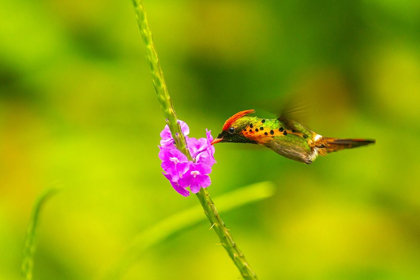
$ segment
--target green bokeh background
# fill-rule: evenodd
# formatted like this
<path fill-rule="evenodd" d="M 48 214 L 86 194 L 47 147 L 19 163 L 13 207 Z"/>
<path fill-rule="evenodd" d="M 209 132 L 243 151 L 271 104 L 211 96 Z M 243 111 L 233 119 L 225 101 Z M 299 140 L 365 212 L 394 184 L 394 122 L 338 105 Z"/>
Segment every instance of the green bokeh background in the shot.
<path fill-rule="evenodd" d="M 276 100 L 286 94 L 299 94 L 313 107 L 309 127 L 326 136 L 376 138 L 377 145 L 329 155 L 308 166 L 285 159 L 267 149 L 244 149 L 242 145 L 217 144 L 210 192 L 217 202 L 217 196 L 256 182 L 267 180 L 276 183 L 276 194 L 271 198 L 224 213 L 223 218 L 260 279 L 420 279 L 420 94 L 420 2 L 407 0 L 303 1 L 238 1 L 168 1 L 158 0 L 145 3 L 159 56 L 178 117 L 188 123 L 193 137 L 204 137 L 206 128 L 218 133 L 224 121 L 238 111 L 256 107 L 268 100 Z M 130 1 L 67 0 L 23 1 L 0 0 L 0 279 L 18 279 L 25 231 L 35 198 L 57 181 L 66 188 L 48 202 L 41 216 L 33 279 L 95 279 L 110 267 L 138 233 L 171 215 L 198 204 L 196 197 L 184 198 L 174 192 L 161 173 L 157 147 L 164 120 L 155 95 L 141 40 Z M 122 279 L 238 279 L 239 274 L 205 220 L 199 224 L 146 251 Z"/>

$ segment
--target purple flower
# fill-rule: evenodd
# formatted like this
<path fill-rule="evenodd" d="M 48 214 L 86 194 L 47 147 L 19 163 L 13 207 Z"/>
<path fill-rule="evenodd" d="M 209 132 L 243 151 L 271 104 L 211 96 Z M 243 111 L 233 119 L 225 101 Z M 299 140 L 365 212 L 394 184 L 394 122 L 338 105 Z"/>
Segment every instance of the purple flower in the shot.
<path fill-rule="evenodd" d="M 191 163 L 189 168 L 184 175 L 180 178 L 178 182 L 181 187 L 185 188 L 190 187 L 191 192 L 195 193 L 199 193 L 200 188 L 204 188 L 208 187 L 211 183 L 210 177 L 207 175 L 211 173 L 211 167 L 203 163 Z"/>
<path fill-rule="evenodd" d="M 206 151 L 207 147 L 207 143 L 206 139 L 202 138 L 198 139 L 194 138 L 187 138 L 187 145 L 192 157 L 197 161 L 197 157 L 204 151 Z"/>
<path fill-rule="evenodd" d="M 174 147 L 174 143 L 175 143 L 168 125 L 166 125 L 163 131 L 160 133 L 161 139 L 160 143 L 162 147 Z M 190 133 L 188 125 L 184 122 L 180 120 L 178 120 L 178 122 L 181 128 L 182 133 L 186 136 Z"/>
<path fill-rule="evenodd" d="M 194 139 L 196 138 L 188 138 L 187 141 L 188 147 L 192 156 L 195 160 L 195 162 L 199 163 L 203 163 L 210 166 L 211 167 L 216 162 L 214 159 L 214 155 L 215 149 L 213 145 L 211 145 L 211 140 L 212 142 L 213 138 L 210 133 L 212 133 L 210 131 L 206 130 L 206 138 Z"/>
<path fill-rule="evenodd" d="M 206 149 L 207 153 L 205 155 L 206 159 L 205 161 L 211 166 L 216 162 L 214 158 L 215 149 L 214 145 L 210 145 L 213 140 L 213 138 L 211 134 L 211 131 L 206 129 L 206 138 L 207 142 Z"/>
<path fill-rule="evenodd" d="M 163 173 L 163 174 L 170 182 L 172 186 L 175 190 L 176 191 L 180 194 L 186 197 L 190 195 L 190 192 L 186 189 L 182 187 L 178 184 L 178 182 L 173 180 L 170 174 L 167 174 Z"/>
<path fill-rule="evenodd" d="M 170 182 L 173 188 L 179 193 L 184 196 L 189 196 L 190 192 L 197 193 L 202 188 L 208 187 L 211 183 L 209 175 L 210 174 L 212 165 L 216 162 L 214 159 L 214 154 L 215 150 L 213 145 L 211 145 L 212 138 L 210 131 L 206 130 L 206 138 L 198 138 L 200 139 L 186 137 L 187 147 L 194 161 L 189 161 L 185 155 L 176 148 L 168 125 L 167 124 L 159 136 L 161 136 L 159 157 L 162 161 L 161 166 L 165 172 L 163 174 Z M 178 121 L 181 127 L 182 132 L 185 136 L 189 134 L 189 130 L 188 125 L 184 122 Z"/>
<path fill-rule="evenodd" d="M 215 152 L 215 148 L 213 144 L 212 146 L 211 143 L 213 140 L 214 139 L 211 134 L 211 131 L 206 129 L 206 133 L 207 145 L 209 152 L 211 155 L 212 156 L 213 156 Z"/>
<path fill-rule="evenodd" d="M 159 153 L 159 157 L 162 161 L 161 166 L 165 172 L 171 176 L 172 180 L 177 181 L 182 174 L 185 173 L 189 166 L 188 158 L 181 152 L 175 148 L 173 149 L 169 149 L 162 147 Z"/>

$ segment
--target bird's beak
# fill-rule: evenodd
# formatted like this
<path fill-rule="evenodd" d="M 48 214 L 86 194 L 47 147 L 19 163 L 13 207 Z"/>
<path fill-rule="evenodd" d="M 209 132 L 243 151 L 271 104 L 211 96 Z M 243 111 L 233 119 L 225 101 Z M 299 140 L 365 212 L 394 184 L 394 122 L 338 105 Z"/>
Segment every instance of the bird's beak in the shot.
<path fill-rule="evenodd" d="M 213 145 L 222 141 L 223 140 L 223 136 L 222 138 L 218 138 L 214 139 L 211 143 L 211 145 Z"/>

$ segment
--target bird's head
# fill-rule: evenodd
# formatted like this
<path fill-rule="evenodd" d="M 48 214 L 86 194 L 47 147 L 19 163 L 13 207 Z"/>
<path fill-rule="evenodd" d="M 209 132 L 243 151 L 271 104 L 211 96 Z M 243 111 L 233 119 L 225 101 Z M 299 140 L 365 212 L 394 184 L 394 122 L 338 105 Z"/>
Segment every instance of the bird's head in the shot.
<path fill-rule="evenodd" d="M 213 145 L 220 142 L 239 143 L 256 143 L 255 141 L 248 138 L 244 136 L 243 132 L 250 124 L 250 117 L 245 116 L 256 111 L 252 109 L 251 110 L 247 110 L 239 112 L 234 115 L 227 120 L 224 125 L 221 132 L 211 143 Z"/>

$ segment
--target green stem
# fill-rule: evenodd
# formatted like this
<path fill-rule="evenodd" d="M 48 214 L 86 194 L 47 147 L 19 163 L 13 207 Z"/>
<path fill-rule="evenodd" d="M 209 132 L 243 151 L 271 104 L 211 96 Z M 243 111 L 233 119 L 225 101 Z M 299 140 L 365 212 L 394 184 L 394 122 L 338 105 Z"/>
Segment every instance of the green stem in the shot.
<path fill-rule="evenodd" d="M 59 191 L 59 188 L 54 187 L 54 188 L 49 189 L 42 194 L 40 196 L 35 203 L 27 230 L 25 240 L 24 250 L 22 263 L 21 268 L 21 280 L 31 280 L 33 275 L 34 256 L 36 249 L 35 239 L 36 235 L 36 229 L 38 225 L 39 215 L 42 208 L 46 200 Z"/>
<path fill-rule="evenodd" d="M 161 69 L 157 53 L 155 49 L 151 32 L 149 27 L 147 17 L 143 5 L 142 0 L 133 0 L 133 3 L 141 35 L 146 48 L 147 58 L 151 71 L 153 83 L 155 88 L 160 105 L 176 143 L 177 148 L 186 155 L 191 160 L 191 156 L 187 148 L 185 138 L 182 132 L 175 113 L 170 96 L 168 92 L 162 69 Z M 202 188 L 199 193 L 196 194 L 212 227 L 220 239 L 221 243 L 241 273 L 243 279 L 257 279 L 256 275 L 250 267 L 243 254 L 237 246 L 221 218 L 207 190 Z"/>
<path fill-rule="evenodd" d="M 202 205 L 196 205 L 191 208 L 176 213 L 159 222 L 137 235 L 124 253 L 105 275 L 102 279 L 122 279 L 125 274 L 145 252 L 149 248 L 158 244 L 181 231 L 191 227 L 206 218 L 203 214 Z M 274 194 L 275 186 L 272 182 L 262 182 L 243 187 L 218 197 L 215 199 L 218 203 L 219 211 L 224 212 L 232 210 L 232 209 L 270 197 Z"/>
<path fill-rule="evenodd" d="M 169 94 L 167 88 L 162 69 L 161 69 L 157 53 L 154 44 L 151 32 L 149 28 L 147 17 L 141 0 L 133 0 L 134 7 L 142 39 L 146 48 L 146 53 L 151 71 L 153 84 L 162 110 L 173 137 L 175 140 L 177 148 L 186 155 L 190 160 L 192 159 L 186 146 L 185 137 L 182 132 Z"/>
<path fill-rule="evenodd" d="M 206 190 L 202 188 L 198 194 L 197 192 L 197 196 L 203 208 L 205 213 L 211 224 L 213 229 L 219 237 L 221 243 L 241 273 L 242 277 L 245 279 L 257 279 L 255 272 L 251 268 L 246 259 L 244 254 L 240 250 L 234 241 L 225 224 L 222 220 L 209 194 Z"/>

